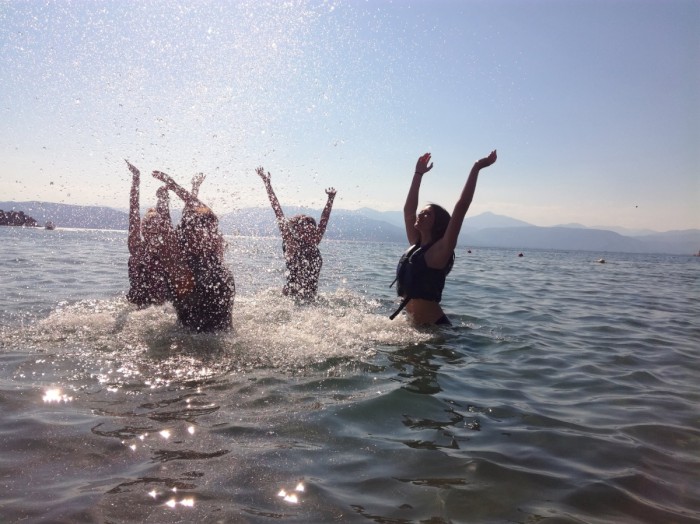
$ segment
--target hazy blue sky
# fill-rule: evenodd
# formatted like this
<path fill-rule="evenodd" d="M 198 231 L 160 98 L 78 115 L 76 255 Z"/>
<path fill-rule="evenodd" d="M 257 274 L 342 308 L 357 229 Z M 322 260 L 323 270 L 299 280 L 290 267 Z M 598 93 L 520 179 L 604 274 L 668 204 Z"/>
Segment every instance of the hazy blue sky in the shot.
<path fill-rule="evenodd" d="M 700 228 L 700 2 L 692 0 L 636 1 L 587 0 L 379 1 L 103 1 L 44 2 L 0 0 L 0 200 L 33 200 L 127 207 L 130 176 L 123 159 L 127 158 L 143 170 L 142 204 L 152 203 L 158 183 L 147 174 L 158 168 L 189 184 L 192 174 L 201 171 L 208 175 L 200 194 L 216 211 L 269 204 L 255 169 L 260 164 L 270 171 L 282 205 L 324 206 L 326 186 L 338 189 L 336 208 L 400 210 L 419 154 L 432 151 L 435 167 L 425 178 L 421 198 L 452 208 L 474 160 L 498 148 L 499 162 L 482 174 L 470 215 L 490 211 L 541 225 L 577 223 L 661 230 Z"/>

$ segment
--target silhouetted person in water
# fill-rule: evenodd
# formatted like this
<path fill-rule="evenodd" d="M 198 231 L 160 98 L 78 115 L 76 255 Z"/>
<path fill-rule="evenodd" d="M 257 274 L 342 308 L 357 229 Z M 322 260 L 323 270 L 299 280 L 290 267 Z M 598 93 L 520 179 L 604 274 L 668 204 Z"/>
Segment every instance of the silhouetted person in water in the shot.
<path fill-rule="evenodd" d="M 282 294 L 304 300 L 312 300 L 317 296 L 318 281 L 322 265 L 322 257 L 318 247 L 325 233 L 336 192 L 335 188 L 328 188 L 326 192 L 328 199 L 317 227 L 315 218 L 302 214 L 286 219 L 278 200 L 271 185 L 271 176 L 269 172 L 265 173 L 263 167 L 257 167 L 256 172 L 263 181 L 281 233 L 286 265 L 286 281 Z"/>
<path fill-rule="evenodd" d="M 399 308 L 391 317 L 392 319 L 405 307 L 413 323 L 420 325 L 452 324 L 440 306 L 445 280 L 453 265 L 455 249 L 464 218 L 473 198 L 480 170 L 493 164 L 497 158 L 495 149 L 488 156 L 477 161 L 472 168 L 460 197 L 454 208 L 452 216 L 443 208 L 435 204 L 426 205 L 416 216 L 420 187 L 423 175 L 432 169 L 431 156 L 429 152 L 419 158 L 404 207 L 404 218 L 407 236 L 411 248 L 402 255 L 397 269 L 397 293 L 403 299 Z"/>
<path fill-rule="evenodd" d="M 138 169 L 127 161 L 128 166 L 132 174 L 132 182 L 130 196 L 128 247 L 130 255 L 128 263 L 128 269 L 130 288 L 127 294 L 127 300 L 141 308 L 156 304 L 162 304 L 170 298 L 170 287 L 168 279 L 168 274 L 163 257 L 164 253 L 163 234 L 168 228 L 172 228 L 168 204 L 168 190 L 163 187 L 158 189 L 157 193 L 158 201 L 156 208 L 150 208 L 141 220 L 139 208 L 140 174 Z"/>
<path fill-rule="evenodd" d="M 153 171 L 153 176 L 164 183 L 166 188 L 172 191 L 185 202 L 182 219 L 177 231 L 171 228 L 164 236 L 166 247 L 166 264 L 171 289 L 172 303 L 176 310 L 179 322 L 186 328 L 199 332 L 226 329 L 231 326 L 231 316 L 235 292 L 234 278 L 224 261 L 224 240 L 218 228 L 218 219 L 211 209 L 200 201 L 197 197 L 180 186 L 168 175 L 159 171 Z M 196 192 L 203 178 L 201 175 L 192 182 Z"/>

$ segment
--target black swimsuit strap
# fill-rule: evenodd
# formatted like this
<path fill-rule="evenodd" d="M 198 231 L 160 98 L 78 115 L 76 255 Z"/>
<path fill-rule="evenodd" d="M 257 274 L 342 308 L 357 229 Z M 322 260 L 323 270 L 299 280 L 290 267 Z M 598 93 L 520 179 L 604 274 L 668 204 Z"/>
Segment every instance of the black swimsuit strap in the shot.
<path fill-rule="evenodd" d="M 404 297 L 398 308 L 393 314 L 389 316 L 390 320 L 393 320 L 405 307 L 410 300 L 410 296 L 405 298 Z"/>

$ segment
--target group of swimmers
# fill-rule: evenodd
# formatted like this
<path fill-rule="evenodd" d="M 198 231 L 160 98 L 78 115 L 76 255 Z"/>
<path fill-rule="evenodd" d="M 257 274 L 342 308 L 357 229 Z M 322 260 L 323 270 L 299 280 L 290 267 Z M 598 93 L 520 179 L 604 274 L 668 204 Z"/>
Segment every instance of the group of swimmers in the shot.
<path fill-rule="evenodd" d="M 156 191 L 157 203 L 141 220 L 139 208 L 140 171 L 127 161 L 132 177 L 130 201 L 128 247 L 130 255 L 128 267 L 130 284 L 127 299 L 140 308 L 171 302 L 183 327 L 198 332 L 228 329 L 231 325 L 235 286 L 233 275 L 224 262 L 225 242 L 219 228 L 218 218 L 209 207 L 198 198 L 199 188 L 204 179 L 202 173 L 193 177 L 191 191 L 186 190 L 165 173 L 156 170 L 151 174 L 164 184 Z M 449 325 L 450 321 L 440 306 L 445 281 L 454 264 L 454 252 L 464 218 L 473 198 L 480 170 L 493 164 L 497 157 L 495 150 L 474 164 L 452 214 L 437 204 L 428 204 L 417 213 L 420 187 L 424 175 L 433 168 L 429 152 L 418 159 L 404 208 L 404 219 L 408 241 L 411 246 L 401 257 L 396 273 L 397 293 L 402 300 L 392 319 L 405 309 L 414 325 Z M 297 215 L 287 220 L 272 187 L 270 173 L 259 167 L 255 170 L 263 182 L 280 230 L 286 266 L 286 282 L 282 291 L 284 295 L 307 301 L 315 299 L 323 260 L 318 247 L 325 233 L 336 193 L 334 188 L 326 189 L 327 201 L 319 223 L 307 215 Z M 177 227 L 173 227 L 169 207 L 169 192 L 175 193 L 184 203 L 182 217 Z"/>

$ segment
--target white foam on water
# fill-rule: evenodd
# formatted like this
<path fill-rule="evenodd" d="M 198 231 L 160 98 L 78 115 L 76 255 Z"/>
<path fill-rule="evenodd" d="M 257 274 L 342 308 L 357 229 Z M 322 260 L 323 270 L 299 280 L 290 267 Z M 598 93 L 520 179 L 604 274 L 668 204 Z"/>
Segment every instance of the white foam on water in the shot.
<path fill-rule="evenodd" d="M 186 331 L 178 325 L 175 310 L 168 304 L 138 310 L 121 298 L 109 300 L 86 300 L 59 306 L 45 319 L 16 331 L 2 330 L 0 340 L 3 346 L 30 349 L 47 356 L 24 375 L 45 376 L 57 375 L 62 383 L 70 379 L 84 385 L 89 378 L 109 388 L 166 386 L 178 382 L 207 379 L 228 373 L 263 368 L 294 372 L 308 366 L 339 360 L 363 360 L 371 357 L 380 347 L 415 343 L 427 340 L 430 334 L 416 330 L 402 319 L 389 320 L 380 303 L 344 289 L 321 295 L 315 303 L 300 304 L 274 290 L 263 290 L 252 296 L 236 297 L 233 313 L 233 327 L 229 331 L 197 334 Z"/>

